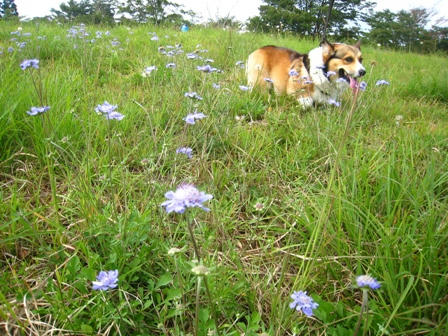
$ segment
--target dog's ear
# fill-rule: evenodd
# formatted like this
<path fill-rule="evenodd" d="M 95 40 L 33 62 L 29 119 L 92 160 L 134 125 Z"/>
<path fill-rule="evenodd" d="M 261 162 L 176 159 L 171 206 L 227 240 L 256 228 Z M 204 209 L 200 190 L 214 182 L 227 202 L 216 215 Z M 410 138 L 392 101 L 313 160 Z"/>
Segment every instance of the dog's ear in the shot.
<path fill-rule="evenodd" d="M 335 51 L 334 45 L 330 43 L 325 39 L 319 44 L 321 45 L 322 51 L 324 62 L 325 62 L 332 57 Z"/>
<path fill-rule="evenodd" d="M 355 47 L 359 49 L 360 50 L 361 50 L 360 45 L 361 47 L 361 40 L 358 40 L 355 45 Z"/>

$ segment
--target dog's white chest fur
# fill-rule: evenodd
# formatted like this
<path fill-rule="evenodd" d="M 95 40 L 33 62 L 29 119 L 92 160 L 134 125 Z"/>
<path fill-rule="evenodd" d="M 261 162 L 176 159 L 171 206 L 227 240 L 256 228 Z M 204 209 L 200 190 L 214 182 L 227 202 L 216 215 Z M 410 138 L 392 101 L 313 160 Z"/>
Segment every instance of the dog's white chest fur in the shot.
<path fill-rule="evenodd" d="M 321 46 L 310 51 L 308 55 L 310 62 L 310 73 L 311 79 L 314 84 L 314 91 L 312 95 L 312 98 L 315 103 L 319 103 L 328 104 L 330 99 L 337 100 L 343 91 L 348 88 L 349 85 L 347 81 L 339 81 L 331 82 L 324 72 L 325 65 L 323 59 L 323 51 Z"/>

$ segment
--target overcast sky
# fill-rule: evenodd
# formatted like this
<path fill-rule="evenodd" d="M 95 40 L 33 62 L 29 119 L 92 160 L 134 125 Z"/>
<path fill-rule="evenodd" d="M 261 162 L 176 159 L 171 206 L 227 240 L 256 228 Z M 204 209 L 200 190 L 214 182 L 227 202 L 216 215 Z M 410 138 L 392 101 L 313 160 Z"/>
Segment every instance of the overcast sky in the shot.
<path fill-rule="evenodd" d="M 171 0 L 182 5 L 187 9 L 192 9 L 205 20 L 218 17 L 233 16 L 239 20 L 244 21 L 249 17 L 258 15 L 258 8 L 261 4 L 263 0 Z M 408 10 L 412 8 L 421 7 L 434 10 L 439 14 L 438 16 L 448 15 L 448 0 L 376 0 L 377 4 L 376 10 L 390 9 L 395 12 L 403 9 Z M 51 8 L 59 8 L 59 4 L 63 2 L 67 2 L 67 0 L 14 0 L 18 8 L 19 15 L 27 17 L 44 16 L 49 14 Z"/>

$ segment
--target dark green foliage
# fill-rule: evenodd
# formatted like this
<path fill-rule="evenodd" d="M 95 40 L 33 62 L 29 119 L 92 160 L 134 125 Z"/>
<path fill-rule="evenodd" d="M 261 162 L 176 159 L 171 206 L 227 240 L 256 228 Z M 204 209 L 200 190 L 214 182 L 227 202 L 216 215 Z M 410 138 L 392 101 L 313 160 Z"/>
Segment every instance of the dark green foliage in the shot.
<path fill-rule="evenodd" d="M 167 20 L 168 15 L 167 10 L 177 9 L 179 5 L 174 3 L 167 0 L 127 0 L 124 5 L 120 6 L 120 13 L 125 13 L 131 15 L 132 19 L 136 21 L 141 23 L 148 22 L 156 24 L 159 24 Z"/>
<path fill-rule="evenodd" d="M 18 13 L 16 5 L 14 1 L 15 0 L 0 0 L 0 18 L 5 18 L 18 17 Z"/>
<path fill-rule="evenodd" d="M 62 3 L 59 10 L 53 8 L 51 11 L 56 18 L 65 21 L 80 21 L 97 24 L 102 23 L 113 23 L 116 10 L 115 0 L 82 0 L 78 2 L 74 0 L 70 0 L 66 3 Z"/>
<path fill-rule="evenodd" d="M 264 5 L 259 7 L 260 13 L 258 17 L 251 18 L 249 22 L 249 29 L 253 31 L 259 31 L 266 32 L 270 31 L 291 32 L 297 33 L 303 35 L 316 37 L 322 35 L 329 10 L 330 1 L 326 0 L 316 1 L 282 0 L 264 0 Z M 368 1 L 358 0 L 351 0 L 349 1 L 334 1 L 331 13 L 331 18 L 328 27 L 329 33 L 335 36 L 345 36 L 347 33 L 346 26 L 351 21 L 355 21 L 360 18 L 360 13 L 365 10 L 373 7 L 372 3 Z"/>

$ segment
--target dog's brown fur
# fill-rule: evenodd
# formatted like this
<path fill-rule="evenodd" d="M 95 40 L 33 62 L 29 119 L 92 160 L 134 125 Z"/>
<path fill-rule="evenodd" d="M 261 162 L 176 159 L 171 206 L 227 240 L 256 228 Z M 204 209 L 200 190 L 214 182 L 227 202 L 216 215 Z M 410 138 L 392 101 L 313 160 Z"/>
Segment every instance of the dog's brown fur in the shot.
<path fill-rule="evenodd" d="M 293 95 L 298 98 L 317 99 L 316 92 L 320 85 L 333 83 L 342 76 L 348 80 L 354 78 L 361 76 L 365 73 L 364 69 L 361 64 L 362 60 L 360 44 L 350 45 L 339 43 L 331 44 L 325 41 L 321 43 L 321 62 L 328 73 L 334 75 L 329 75 L 327 80 L 318 79 L 313 72 L 313 64 L 310 70 L 310 57 L 306 54 L 301 54 L 293 50 L 287 48 L 272 46 L 266 46 L 258 49 L 249 55 L 247 63 L 247 77 L 249 86 L 273 87 L 276 93 L 283 94 Z M 291 70 L 295 70 L 294 75 L 291 75 Z"/>

